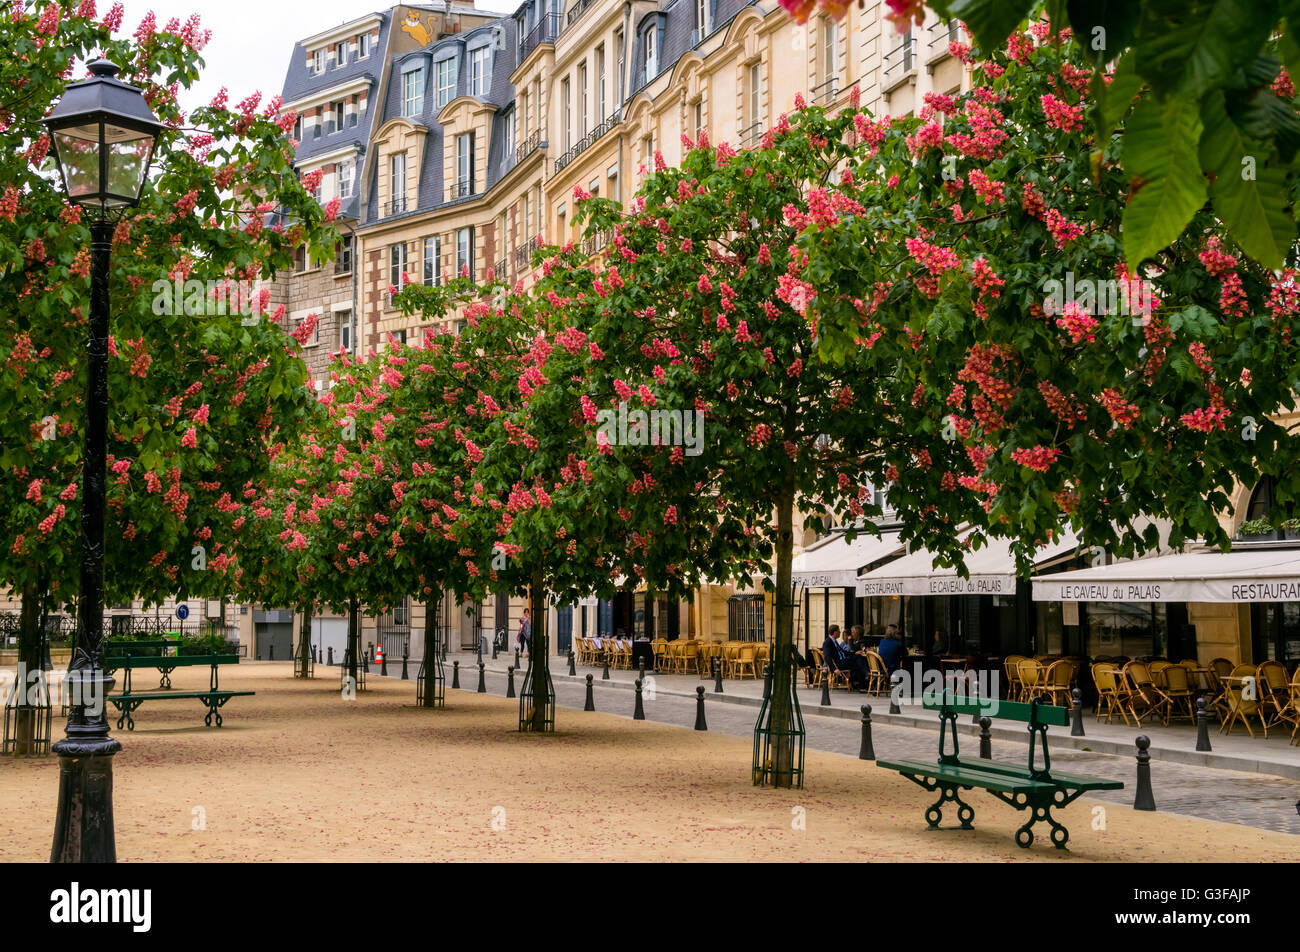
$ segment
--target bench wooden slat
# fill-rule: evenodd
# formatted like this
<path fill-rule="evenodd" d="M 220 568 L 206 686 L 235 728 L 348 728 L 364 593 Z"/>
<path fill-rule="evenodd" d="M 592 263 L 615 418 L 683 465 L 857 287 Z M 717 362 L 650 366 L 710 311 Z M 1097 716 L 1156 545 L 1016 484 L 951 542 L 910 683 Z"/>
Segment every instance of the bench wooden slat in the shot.
<path fill-rule="evenodd" d="M 162 665 L 170 667 L 222 665 L 238 664 L 238 655 L 154 656 L 138 656 L 132 655 L 115 657 L 113 661 L 118 668 L 156 668 Z"/>
<path fill-rule="evenodd" d="M 878 761 L 878 766 L 904 773 L 1008 793 L 1026 793 L 1038 790 L 1051 790 L 1054 785 L 1022 777 L 984 772 L 966 765 L 943 765 L 918 761 L 903 760 L 899 761 Z"/>
<path fill-rule="evenodd" d="M 1124 782 L 1089 776 L 1067 774 L 1052 770 L 1049 780 L 1044 780 L 1055 786 L 1071 790 L 1123 789 Z M 1029 777 L 1027 766 L 1007 762 L 981 759 L 975 762 L 963 761 L 961 766 L 993 773 L 1011 776 Z"/>
<path fill-rule="evenodd" d="M 947 709 L 959 715 L 977 715 L 1028 723 L 1031 719 L 1031 711 L 1034 706 L 1028 703 L 1004 700 L 950 699 Z M 1040 704 L 1036 705 L 1037 722 L 1051 726 L 1067 726 L 1069 722 L 1069 708 Z M 923 699 L 923 709 L 938 712 L 942 706 L 937 695 L 925 695 Z"/>
<path fill-rule="evenodd" d="M 254 696 L 256 692 L 248 691 L 228 691 L 223 689 L 212 691 L 180 692 L 163 692 L 118 694 L 109 696 L 108 701 L 113 702 L 128 700 L 146 701 L 194 698 L 203 698 L 215 696 L 233 697 L 238 696 Z"/>

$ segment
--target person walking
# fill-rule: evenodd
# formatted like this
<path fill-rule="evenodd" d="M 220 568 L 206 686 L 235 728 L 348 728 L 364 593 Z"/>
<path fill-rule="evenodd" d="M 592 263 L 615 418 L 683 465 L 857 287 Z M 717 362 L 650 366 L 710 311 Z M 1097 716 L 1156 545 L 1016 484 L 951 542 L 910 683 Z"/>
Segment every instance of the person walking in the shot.
<path fill-rule="evenodd" d="M 526 654 L 530 654 L 531 630 L 531 617 L 529 608 L 525 606 L 523 613 L 517 638 L 518 643 L 522 651 Z"/>

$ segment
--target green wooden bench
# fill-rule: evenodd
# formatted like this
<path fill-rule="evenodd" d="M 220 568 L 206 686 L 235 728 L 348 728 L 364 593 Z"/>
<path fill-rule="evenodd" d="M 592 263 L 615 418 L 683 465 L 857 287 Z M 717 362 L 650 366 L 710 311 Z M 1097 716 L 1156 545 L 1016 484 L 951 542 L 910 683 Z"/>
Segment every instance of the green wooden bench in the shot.
<path fill-rule="evenodd" d="M 204 718 L 204 725 L 222 727 L 221 709 L 232 697 L 255 695 L 253 691 L 232 691 L 220 689 L 218 673 L 220 664 L 238 664 L 238 655 L 211 653 L 206 655 L 178 656 L 165 659 L 173 664 L 171 668 L 210 665 L 210 685 L 207 691 L 178 692 L 169 690 L 164 692 L 136 692 L 132 690 L 132 673 L 134 669 L 155 667 L 159 658 L 128 655 L 117 659 L 120 668 L 125 671 L 123 690 L 120 694 L 110 695 L 108 701 L 121 712 L 116 724 L 119 731 L 125 723 L 128 730 L 134 730 L 133 712 L 147 701 L 198 699 L 209 709 Z"/>
<path fill-rule="evenodd" d="M 167 689 L 171 687 L 170 673 L 177 667 L 174 663 L 181 644 L 180 639 L 160 639 L 158 640 L 114 641 L 110 640 L 106 643 L 104 668 L 110 674 L 122 667 L 121 660 L 129 656 L 137 660 L 148 662 L 137 666 L 144 667 L 155 667 L 160 673 L 159 689 Z"/>
<path fill-rule="evenodd" d="M 1019 810 L 1029 810 L 1029 819 L 1015 833 L 1016 844 L 1026 849 L 1033 843 L 1033 826 L 1042 820 L 1051 825 L 1051 840 L 1059 850 L 1065 848 L 1069 838 L 1068 830 L 1053 817 L 1050 810 L 1063 808 L 1087 791 L 1123 789 L 1122 781 L 1052 772 L 1047 744 L 1047 726 L 1065 726 L 1068 722 L 1068 708 L 1042 704 L 1036 699 L 1028 703 L 955 699 L 949 692 L 941 697 L 934 695 L 923 697 L 923 708 L 938 711 L 941 719 L 938 763 L 907 760 L 877 762 L 877 766 L 896 771 L 929 791 L 939 790 L 941 798 L 928 808 L 925 815 L 931 830 L 940 827 L 943 803 L 957 803 L 960 828 L 973 829 L 974 808 L 962 801 L 957 791 L 980 788 Z M 1027 723 L 1030 739 L 1027 766 L 979 758 L 961 760 L 958 754 L 957 716 L 973 714 Z M 1041 743 L 1042 765 L 1036 765 L 1035 748 Z M 952 750 L 948 753 L 945 742 L 950 732 Z"/>

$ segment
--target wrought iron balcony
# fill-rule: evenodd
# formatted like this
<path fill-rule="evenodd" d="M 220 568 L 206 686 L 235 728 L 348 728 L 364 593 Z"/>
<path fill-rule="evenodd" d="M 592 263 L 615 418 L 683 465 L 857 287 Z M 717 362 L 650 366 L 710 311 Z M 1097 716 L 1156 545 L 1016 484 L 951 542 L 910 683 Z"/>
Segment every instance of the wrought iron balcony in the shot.
<path fill-rule="evenodd" d="M 613 235 L 612 229 L 607 229 L 584 239 L 581 244 L 581 250 L 583 255 L 592 256 L 601 252 L 608 246 L 612 239 Z"/>
<path fill-rule="evenodd" d="M 837 87 L 838 79 L 833 77 L 825 82 L 814 87 L 810 91 L 810 97 L 812 104 L 821 105 L 828 105 L 835 99 L 839 91 Z"/>
<path fill-rule="evenodd" d="M 382 217 L 386 218 L 405 213 L 408 209 L 408 198 L 404 195 L 395 198 L 384 204 Z"/>
<path fill-rule="evenodd" d="M 575 0 L 575 2 L 570 8 L 567 15 L 567 25 L 572 26 L 577 20 L 583 11 L 593 4 L 597 0 Z"/>
<path fill-rule="evenodd" d="M 740 132 L 738 137 L 742 148 L 752 148 L 758 145 L 763 133 L 763 123 L 760 121 L 753 124 Z"/>
<path fill-rule="evenodd" d="M 561 20 L 560 14 L 545 14 L 521 41 L 519 48 L 519 62 L 521 63 L 541 44 L 553 41 L 560 30 Z"/>
<path fill-rule="evenodd" d="M 533 152 L 537 150 L 541 143 L 541 130 L 539 129 L 530 134 L 517 148 L 515 154 L 515 165 L 522 163 Z"/>
<path fill-rule="evenodd" d="M 593 129 L 555 162 L 554 172 L 558 173 L 578 156 L 616 126 L 621 120 L 621 110 L 616 110 L 613 114 L 603 121 Z"/>
<path fill-rule="evenodd" d="M 886 54 L 884 58 L 886 65 L 884 76 L 890 79 L 898 79 L 907 74 L 914 68 L 916 52 L 916 42 L 910 30 L 904 37 L 901 43 Z"/>
<path fill-rule="evenodd" d="M 539 242 L 537 236 L 533 236 L 524 244 L 516 249 L 514 253 L 514 263 L 516 273 L 531 266 L 533 252 L 539 247 Z"/>
<path fill-rule="evenodd" d="M 448 188 L 447 202 L 452 202 L 475 195 L 474 182 L 466 180 L 454 183 Z"/>

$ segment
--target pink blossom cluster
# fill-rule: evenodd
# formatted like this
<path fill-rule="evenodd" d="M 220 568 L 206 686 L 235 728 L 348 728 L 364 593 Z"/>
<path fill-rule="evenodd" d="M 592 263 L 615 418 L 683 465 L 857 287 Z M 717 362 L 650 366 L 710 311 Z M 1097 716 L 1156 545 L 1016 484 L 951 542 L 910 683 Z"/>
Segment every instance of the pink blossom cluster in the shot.
<path fill-rule="evenodd" d="M 1128 427 L 1140 417 L 1140 410 L 1135 404 L 1128 402 L 1120 391 L 1114 388 L 1108 388 L 1094 398 L 1111 416 L 1115 423 L 1124 428 Z"/>
<path fill-rule="evenodd" d="M 1025 448 L 1014 450 L 1011 455 L 1013 461 L 1034 471 L 1045 472 L 1054 464 L 1061 454 L 1058 449 L 1038 445 L 1031 448 Z"/>
<path fill-rule="evenodd" d="M 1083 126 L 1083 104 L 1072 106 L 1050 94 L 1044 94 L 1039 98 L 1046 117 L 1047 124 L 1051 127 L 1067 133 L 1079 132 Z"/>
<path fill-rule="evenodd" d="M 1085 341 L 1091 343 L 1095 342 L 1095 334 L 1099 321 L 1088 313 L 1076 302 L 1071 301 L 1065 305 L 1063 315 L 1056 320 L 1056 324 L 1068 333 L 1072 343 L 1079 344 Z"/>

